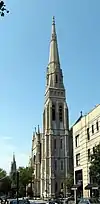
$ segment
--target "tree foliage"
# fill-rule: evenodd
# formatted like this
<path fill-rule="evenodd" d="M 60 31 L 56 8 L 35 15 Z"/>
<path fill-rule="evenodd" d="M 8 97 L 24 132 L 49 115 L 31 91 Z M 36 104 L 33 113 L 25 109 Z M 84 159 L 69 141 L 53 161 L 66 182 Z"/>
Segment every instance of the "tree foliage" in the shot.
<path fill-rule="evenodd" d="M 9 177 L 6 172 L 6 171 L 0 168 L 0 192 L 7 194 L 11 189 L 14 190 L 12 187 L 14 184 L 15 188 L 15 192 L 16 192 L 17 182 L 17 172 L 15 173 L 14 171 L 14 175 L 12 172 L 12 175 L 11 173 Z M 28 184 L 32 182 L 32 175 L 33 171 L 31 167 L 19 167 L 18 171 L 19 173 L 19 192 L 20 196 L 25 196 L 26 194 L 26 186 L 28 186 Z M 29 190 L 30 193 L 31 191 L 31 189 L 27 189 Z"/>
<path fill-rule="evenodd" d="M 0 169 L 0 179 L 4 178 L 7 174 L 6 171 L 1 168 Z"/>
<path fill-rule="evenodd" d="M 8 194 L 8 193 L 11 189 L 11 181 L 8 175 L 7 177 L 3 179 L 0 183 L 0 192 L 3 192 L 4 194 Z"/>
<path fill-rule="evenodd" d="M 93 154 L 91 154 L 91 159 L 90 164 L 91 162 L 90 169 L 90 177 L 94 180 L 96 180 L 94 181 L 100 185 L 100 144 L 96 146 L 95 146 Z"/>
<path fill-rule="evenodd" d="M 0 168 L 0 192 L 7 194 L 10 190 L 11 188 L 11 181 L 9 175 L 8 177 L 6 171 Z"/>
<path fill-rule="evenodd" d="M 68 191 L 71 192 L 71 189 L 74 183 L 74 173 L 72 171 L 70 174 L 69 172 L 67 179 L 66 177 L 65 186 L 67 186 Z"/>
<path fill-rule="evenodd" d="M 19 185 L 20 189 L 19 187 L 19 192 L 21 196 L 25 196 L 24 195 L 26 192 L 26 186 L 30 183 L 32 182 L 32 173 L 33 171 L 31 167 L 19 167 L 18 172 L 19 170 Z"/>
<path fill-rule="evenodd" d="M 4 2 L 5 1 L 0 0 L 0 15 L 3 16 L 5 15 L 5 12 L 8 13 L 10 12 L 6 9 L 6 6 Z"/>
<path fill-rule="evenodd" d="M 30 167 L 24 167 L 26 168 L 22 167 L 19 167 L 18 172 L 19 170 L 19 183 L 20 183 L 24 186 L 28 185 L 32 180 L 32 168 Z"/>

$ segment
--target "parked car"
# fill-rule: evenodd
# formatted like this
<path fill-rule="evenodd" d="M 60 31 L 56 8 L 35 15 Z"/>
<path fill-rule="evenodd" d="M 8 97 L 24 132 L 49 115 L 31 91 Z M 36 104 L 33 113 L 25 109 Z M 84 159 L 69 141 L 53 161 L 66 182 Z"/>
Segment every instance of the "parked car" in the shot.
<path fill-rule="evenodd" d="M 78 204 L 91 204 L 95 203 L 93 204 L 98 203 L 99 204 L 100 202 L 98 199 L 94 198 L 81 198 Z"/>
<path fill-rule="evenodd" d="M 24 200 L 20 199 L 22 200 L 19 199 L 18 202 L 20 204 L 30 204 L 30 201 L 27 199 L 22 199 Z M 12 200 L 11 199 L 10 204 L 17 204 L 17 200 L 15 199 L 16 200 Z"/>

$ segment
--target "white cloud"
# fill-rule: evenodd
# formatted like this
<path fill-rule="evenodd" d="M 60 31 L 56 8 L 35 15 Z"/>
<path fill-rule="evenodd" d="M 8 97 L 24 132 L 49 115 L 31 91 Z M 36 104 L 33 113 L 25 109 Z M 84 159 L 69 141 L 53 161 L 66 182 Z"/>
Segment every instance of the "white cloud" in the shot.
<path fill-rule="evenodd" d="M 4 140 L 12 140 L 12 137 L 8 136 L 2 136 L 1 139 Z"/>
<path fill-rule="evenodd" d="M 0 168 L 2 168 L 6 170 L 8 172 L 10 172 L 12 157 L 13 159 L 13 151 L 15 154 L 17 165 L 17 167 L 22 166 L 26 166 L 28 163 L 29 158 L 29 154 L 25 152 L 26 153 L 21 152 L 21 150 L 17 149 L 19 148 L 15 146 L 13 142 L 13 139 L 11 137 L 3 136 L 5 137 L 1 136 L 0 139 Z"/>

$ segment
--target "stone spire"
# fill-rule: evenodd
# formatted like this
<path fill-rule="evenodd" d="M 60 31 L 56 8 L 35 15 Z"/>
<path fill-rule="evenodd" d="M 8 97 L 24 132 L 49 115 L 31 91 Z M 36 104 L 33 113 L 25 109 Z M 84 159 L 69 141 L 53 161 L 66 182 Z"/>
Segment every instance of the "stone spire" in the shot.
<path fill-rule="evenodd" d="M 40 129 L 38 124 L 38 134 L 40 134 Z"/>
<path fill-rule="evenodd" d="M 47 69 L 46 78 L 46 89 L 50 88 L 48 87 L 60 88 L 64 88 L 63 80 L 62 69 L 60 67 L 59 53 L 58 51 L 57 38 L 55 24 L 55 19 L 53 16 L 52 23 L 52 29 L 51 38 L 50 45 L 49 60 Z"/>
<path fill-rule="evenodd" d="M 15 154 L 13 152 L 13 163 L 17 162 L 15 160 Z"/>
<path fill-rule="evenodd" d="M 13 152 L 13 161 L 11 163 L 11 172 L 12 174 L 16 172 L 17 168 L 16 165 L 15 154 Z"/>
<path fill-rule="evenodd" d="M 60 66 L 59 55 L 58 51 L 57 38 L 55 24 L 55 19 L 53 15 L 52 22 L 52 31 L 51 35 L 50 48 L 49 59 L 48 68 L 51 63 L 52 63 L 56 65 L 57 67 Z"/>

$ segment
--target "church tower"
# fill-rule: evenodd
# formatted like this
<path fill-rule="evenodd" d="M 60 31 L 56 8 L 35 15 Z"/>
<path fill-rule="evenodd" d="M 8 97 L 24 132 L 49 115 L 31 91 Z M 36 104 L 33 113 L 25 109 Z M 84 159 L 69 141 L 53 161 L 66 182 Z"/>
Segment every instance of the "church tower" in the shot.
<path fill-rule="evenodd" d="M 13 161 L 11 163 L 11 170 L 10 175 L 12 184 L 11 182 L 11 184 L 13 191 L 16 187 L 16 175 L 17 169 L 16 165 L 15 154 L 13 152 Z"/>
<path fill-rule="evenodd" d="M 43 121 L 43 138 L 42 142 L 43 146 L 42 153 L 42 166 L 41 175 L 45 175 L 41 179 L 41 187 L 42 191 L 41 194 L 44 194 L 44 191 L 47 196 L 54 196 L 60 192 L 65 191 L 64 186 L 64 182 L 67 177 L 67 176 L 69 169 L 69 124 L 68 107 L 66 101 L 66 95 L 63 80 L 63 76 L 61 67 L 60 62 L 58 49 L 57 38 L 56 30 L 55 25 L 55 20 L 53 16 L 52 23 L 52 29 L 50 45 L 49 61 L 48 64 L 46 76 L 46 81 L 45 100 L 44 104 Z"/>
<path fill-rule="evenodd" d="M 15 154 L 13 152 L 13 161 L 11 163 L 11 174 L 16 173 L 17 169 L 16 165 Z"/>

